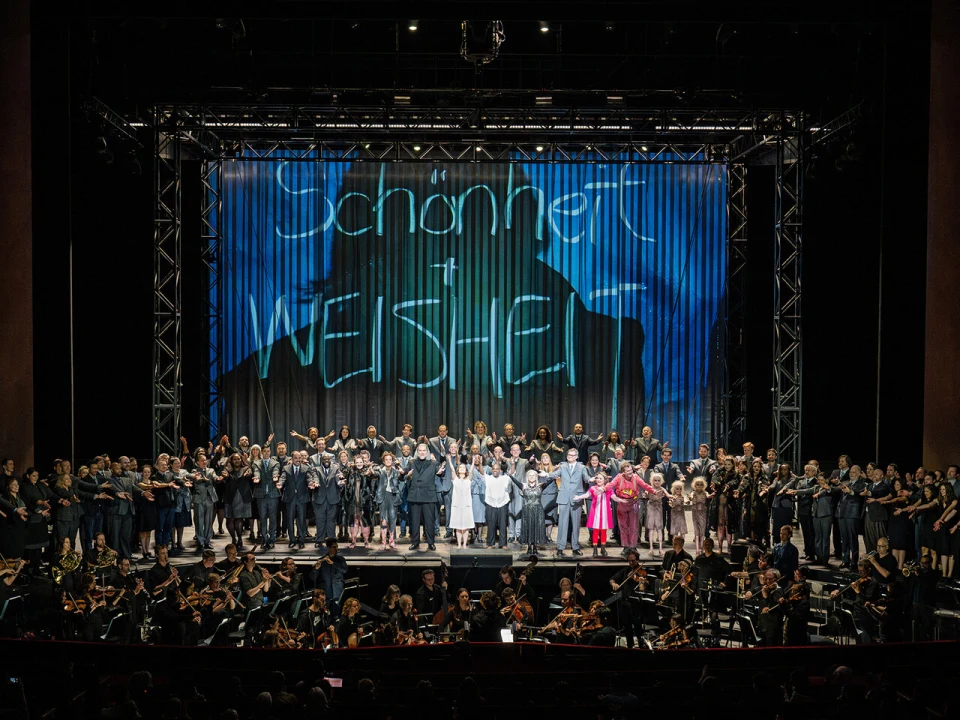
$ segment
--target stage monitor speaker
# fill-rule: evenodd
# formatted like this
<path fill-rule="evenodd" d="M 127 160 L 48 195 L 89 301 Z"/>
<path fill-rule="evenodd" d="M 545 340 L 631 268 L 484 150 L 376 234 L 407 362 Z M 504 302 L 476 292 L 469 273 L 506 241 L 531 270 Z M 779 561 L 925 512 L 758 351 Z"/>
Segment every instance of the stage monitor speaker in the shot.
<path fill-rule="evenodd" d="M 474 554 L 451 554 L 450 561 L 451 568 L 500 568 L 504 566 L 513 564 L 513 558 L 512 554 L 506 553 L 478 553 Z"/>
<path fill-rule="evenodd" d="M 749 543 L 738 541 L 729 546 L 730 548 L 730 563 L 738 568 L 742 567 L 743 561 L 745 560 Z"/>

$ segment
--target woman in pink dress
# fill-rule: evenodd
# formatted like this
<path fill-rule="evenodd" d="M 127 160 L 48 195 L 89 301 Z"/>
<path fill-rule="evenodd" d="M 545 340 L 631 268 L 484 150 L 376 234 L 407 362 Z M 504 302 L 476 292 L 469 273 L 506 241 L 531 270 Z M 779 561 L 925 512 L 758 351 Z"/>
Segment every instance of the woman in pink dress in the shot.
<path fill-rule="evenodd" d="M 624 550 L 637 547 L 639 532 L 638 504 L 641 491 L 653 492 L 654 488 L 643 481 L 639 475 L 635 474 L 632 463 L 626 462 L 620 466 L 620 472 L 611 483 L 613 494 L 612 500 L 616 503 L 617 523 L 620 533 L 621 544 Z"/>
<path fill-rule="evenodd" d="M 595 558 L 598 554 L 598 548 L 603 556 L 608 556 L 605 548 L 607 532 L 612 526 L 612 518 L 610 498 L 613 492 L 613 482 L 607 482 L 607 476 L 601 472 L 594 477 L 595 484 L 588 489 L 586 493 L 572 498 L 576 501 L 592 497 L 592 504 L 587 521 L 587 528 L 592 530 L 593 554 Z"/>

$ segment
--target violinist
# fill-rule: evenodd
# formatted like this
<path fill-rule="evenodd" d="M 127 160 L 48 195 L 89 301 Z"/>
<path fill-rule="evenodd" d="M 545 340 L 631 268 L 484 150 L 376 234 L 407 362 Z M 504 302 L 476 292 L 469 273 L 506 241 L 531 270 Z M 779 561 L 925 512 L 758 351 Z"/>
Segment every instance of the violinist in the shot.
<path fill-rule="evenodd" d="M 693 618 L 696 598 L 697 584 L 693 570 L 693 563 L 682 559 L 677 566 L 675 572 L 665 576 L 661 585 L 660 604 L 672 609 L 683 617 L 685 623 L 689 623 Z"/>
<path fill-rule="evenodd" d="M 694 559 L 684 548 L 684 537 L 681 535 L 677 535 L 672 538 L 672 550 L 667 551 L 664 555 L 661 566 L 661 570 L 666 571 L 674 570 L 680 562 L 685 560 L 692 564 Z"/>
<path fill-rule="evenodd" d="M 676 648 L 683 647 L 691 643 L 691 639 L 684 624 L 683 618 L 680 614 L 676 613 L 669 617 L 669 627 L 666 633 L 659 637 L 658 642 L 663 648 Z"/>
<path fill-rule="evenodd" d="M 195 603 L 200 611 L 202 619 L 202 637 L 209 637 L 213 635 L 224 617 L 232 616 L 236 611 L 239 605 L 235 596 L 229 589 L 223 587 L 220 575 L 215 572 L 210 572 L 207 577 L 207 585 L 199 594 L 199 601 Z"/>
<path fill-rule="evenodd" d="M 100 642 L 107 616 L 104 602 L 97 591 L 95 576 L 91 573 L 84 573 L 80 580 L 77 595 L 69 600 L 64 609 L 75 614 L 80 625 L 81 635 L 86 642 Z"/>
<path fill-rule="evenodd" d="M 337 646 L 337 638 L 332 616 L 327 608 L 325 591 L 321 588 L 317 588 L 313 590 L 310 604 L 302 611 L 297 623 L 297 630 L 306 634 L 306 644 L 311 648 Z"/>
<path fill-rule="evenodd" d="M 308 576 L 313 588 L 322 588 L 325 592 L 331 614 L 336 618 L 339 611 L 338 603 L 344 589 L 344 578 L 348 568 L 347 560 L 338 553 L 339 546 L 336 538 L 328 537 L 325 541 L 327 554 L 317 560 Z"/>
<path fill-rule="evenodd" d="M 852 612 L 860 627 L 873 637 L 876 633 L 877 627 L 876 616 L 868 609 L 870 604 L 875 603 L 880 599 L 881 586 L 873 577 L 873 566 L 869 559 L 861 559 L 858 565 L 860 575 L 859 579 L 847 586 L 831 592 L 830 596 L 833 600 L 840 598 L 842 602 L 849 602 L 850 592 L 854 593 Z"/>
<path fill-rule="evenodd" d="M 498 596 L 502 597 L 503 591 L 508 587 L 513 589 L 518 597 L 528 601 L 532 607 L 536 606 L 538 596 L 535 588 L 530 582 L 528 576 L 535 565 L 531 563 L 525 569 L 518 578 L 515 571 L 512 566 L 506 565 L 500 569 L 500 576 L 501 580 L 495 586 L 494 591 Z"/>
<path fill-rule="evenodd" d="M 456 603 L 447 610 L 440 624 L 440 632 L 450 632 L 459 640 L 464 638 L 469 630 L 474 609 L 470 596 L 470 592 L 465 588 L 460 588 L 457 593 Z"/>
<path fill-rule="evenodd" d="M 585 621 L 580 631 L 581 644 L 593 646 L 612 647 L 616 645 L 617 634 L 615 628 L 612 624 L 612 619 L 610 609 L 603 605 L 601 601 L 593 601 L 600 604 L 595 608 L 591 609 L 590 614 L 592 618 Z"/>
<path fill-rule="evenodd" d="M 198 606 L 187 598 L 179 589 L 175 583 L 166 587 L 165 601 L 158 603 L 154 612 L 154 617 L 161 630 L 161 639 L 164 644 L 184 646 L 194 646 L 199 643 L 202 617 Z"/>
<path fill-rule="evenodd" d="M 808 642 L 807 626 L 810 615 L 810 586 L 807 580 L 808 568 L 804 566 L 796 569 L 793 576 L 793 583 L 782 598 L 785 620 L 783 639 L 785 645 L 791 646 L 804 645 Z"/>
<path fill-rule="evenodd" d="M 550 633 L 559 642 L 573 642 L 578 639 L 579 617 L 584 613 L 583 608 L 575 604 L 572 591 L 566 590 L 561 595 L 561 610 L 556 617 L 540 631 L 544 634 Z"/>
<path fill-rule="evenodd" d="M 780 602 L 782 593 L 778 586 L 779 576 L 779 570 L 769 569 L 764 572 L 762 585 L 759 592 L 753 595 L 752 602 L 759 610 L 757 622 L 757 630 L 763 646 L 778 646 L 782 644 L 783 636 L 783 609 Z"/>
<path fill-rule="evenodd" d="M 646 590 L 649 582 L 645 574 L 641 574 L 640 558 L 638 550 L 630 547 L 626 552 L 627 566 L 616 573 L 609 581 L 610 585 L 614 592 L 620 593 L 615 605 L 620 621 L 620 630 L 624 633 L 628 649 L 634 647 L 634 635 L 642 638 L 643 632 L 642 617 L 635 612 L 629 598 L 632 593 L 638 589 L 642 591 Z"/>
<path fill-rule="evenodd" d="M 262 634 L 261 643 L 262 647 L 292 649 L 300 649 L 302 646 L 302 641 L 306 638 L 307 634 L 299 631 L 290 629 L 282 622 L 282 618 L 275 615 L 271 615 L 269 628 Z"/>
<path fill-rule="evenodd" d="M 127 557 L 118 562 L 113 575 L 109 579 L 109 586 L 115 590 L 113 597 L 107 600 L 110 608 L 117 608 L 126 612 L 127 616 L 122 618 L 119 633 L 122 644 L 129 644 L 133 637 L 134 628 L 140 623 L 143 613 L 143 606 L 146 596 L 143 580 L 136 577 L 130 572 L 130 561 Z"/>
<path fill-rule="evenodd" d="M 419 619 L 418 612 L 414 609 L 413 598 L 408 595 L 402 595 L 399 602 L 399 609 L 393 616 L 392 621 L 396 628 L 398 644 L 426 644 Z"/>
<path fill-rule="evenodd" d="M 503 616 L 506 624 L 512 623 L 516 625 L 533 623 L 533 611 L 531 606 L 523 599 L 519 598 L 512 588 L 506 587 L 502 593 L 500 611 Z"/>
<path fill-rule="evenodd" d="M 502 642 L 500 630 L 504 627 L 504 619 L 499 607 L 499 599 L 493 592 L 487 591 L 481 596 L 480 609 L 474 612 L 472 617 L 469 636 L 470 642 Z"/>
<path fill-rule="evenodd" d="M 243 562 L 238 556 L 236 544 L 230 543 L 226 545 L 224 550 L 226 555 L 225 559 L 214 563 L 214 570 L 220 574 L 223 581 L 232 586 L 238 585 L 239 581 L 239 571 L 242 570 Z"/>

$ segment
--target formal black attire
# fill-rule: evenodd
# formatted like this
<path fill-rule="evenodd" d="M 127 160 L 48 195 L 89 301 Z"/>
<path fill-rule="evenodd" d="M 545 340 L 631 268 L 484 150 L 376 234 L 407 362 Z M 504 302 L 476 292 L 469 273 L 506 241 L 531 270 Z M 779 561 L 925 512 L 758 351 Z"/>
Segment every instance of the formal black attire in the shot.
<path fill-rule="evenodd" d="M 635 611 L 629 597 L 636 591 L 638 586 L 636 582 L 632 580 L 626 581 L 635 570 L 628 566 L 618 571 L 610 580 L 615 583 L 622 586 L 617 592 L 618 598 L 612 609 L 618 615 L 620 630 L 624 634 L 628 648 L 632 648 L 634 644 L 634 636 L 639 638 L 643 636 L 643 627 L 641 615 Z"/>
<path fill-rule="evenodd" d="M 414 606 L 418 613 L 426 617 L 432 618 L 442 607 L 442 601 L 443 591 L 439 584 L 434 584 L 432 591 L 423 585 L 418 589 L 414 597 Z"/>

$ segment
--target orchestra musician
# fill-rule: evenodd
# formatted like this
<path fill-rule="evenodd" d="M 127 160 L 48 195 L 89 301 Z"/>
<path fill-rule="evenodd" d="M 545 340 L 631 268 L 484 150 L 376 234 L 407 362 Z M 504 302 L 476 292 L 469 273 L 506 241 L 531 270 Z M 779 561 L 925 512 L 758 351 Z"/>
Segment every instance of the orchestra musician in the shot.
<path fill-rule="evenodd" d="M 272 573 L 272 581 L 275 586 L 274 591 L 271 595 L 271 600 L 293 596 L 297 596 L 301 593 L 302 577 L 297 571 L 295 562 L 292 556 L 282 559 L 279 571 Z"/>
<path fill-rule="evenodd" d="M 557 616 L 552 620 L 541 630 L 542 635 L 549 633 L 558 642 L 571 643 L 578 640 L 579 618 L 584 612 L 583 608 L 574 602 L 574 596 L 572 591 L 568 590 L 561 593 L 561 609 Z"/>
<path fill-rule="evenodd" d="M 557 605 L 561 604 L 562 593 L 569 590 L 575 591 L 576 597 L 576 603 L 582 607 L 586 607 L 590 605 L 590 598 L 589 594 L 579 582 L 574 583 L 568 577 L 562 577 L 559 582 L 559 594 L 553 598 L 553 604 Z"/>
<path fill-rule="evenodd" d="M 609 579 L 609 583 L 614 592 L 618 594 L 616 602 L 616 609 L 619 615 L 621 632 L 625 634 L 626 643 L 628 648 L 632 648 L 634 644 L 634 635 L 642 638 L 643 632 L 642 619 L 639 614 L 635 613 L 629 597 L 636 591 L 646 591 L 649 585 L 649 580 L 639 561 L 639 550 L 630 547 L 626 552 L 628 566 L 622 569 Z"/>
<path fill-rule="evenodd" d="M 446 581 L 439 585 L 435 584 L 435 573 L 433 569 L 427 568 L 422 571 L 422 577 L 423 583 L 416 593 L 415 601 L 415 605 L 417 612 L 427 618 L 432 618 L 443 606 L 443 593 L 447 586 Z"/>
<path fill-rule="evenodd" d="M 667 631 L 658 638 L 658 645 L 664 648 L 677 648 L 689 645 L 693 641 L 680 613 L 674 613 L 669 618 L 669 626 Z"/>
<path fill-rule="evenodd" d="M 480 609 L 473 613 L 470 629 L 469 638 L 471 642 L 502 642 L 500 630 L 504 627 L 505 621 L 499 607 L 499 599 L 492 591 L 487 591 L 481 596 Z"/>
<path fill-rule="evenodd" d="M 214 563 L 214 568 L 221 576 L 222 580 L 230 580 L 227 584 L 232 586 L 239 584 L 239 571 L 242 570 L 243 563 L 242 559 L 238 556 L 237 545 L 230 543 L 225 546 L 224 550 L 226 557 L 222 560 Z"/>
<path fill-rule="evenodd" d="M 186 569 L 182 576 L 188 587 L 192 587 L 198 591 L 206 586 L 209 574 L 214 571 L 215 563 L 215 553 L 211 550 L 204 550 L 200 561 Z"/>
<path fill-rule="evenodd" d="M 272 584 L 272 575 L 268 570 L 260 568 L 256 562 L 256 556 L 252 551 L 244 554 L 244 568 L 239 575 L 240 600 L 247 612 L 263 605 L 265 593 L 269 592 Z"/>
<path fill-rule="evenodd" d="M 182 593 L 176 583 L 169 585 L 166 589 L 164 602 L 158 603 L 154 612 L 154 618 L 161 631 L 161 639 L 164 644 L 173 645 L 194 646 L 199 644 L 202 618 L 199 608 L 194 601 L 188 601 L 187 596 Z"/>
<path fill-rule="evenodd" d="M 857 566 L 860 574 L 859 579 L 845 587 L 832 591 L 829 596 L 833 599 L 841 598 L 841 602 L 848 602 L 849 595 L 847 598 L 842 597 L 850 592 L 854 593 L 852 612 L 861 629 L 872 637 L 876 635 L 877 627 L 876 617 L 868 608 L 879 600 L 881 591 L 880 585 L 873 577 L 874 566 L 869 559 L 862 558 Z"/>
<path fill-rule="evenodd" d="M 325 591 L 321 588 L 314 588 L 312 595 L 311 602 L 300 614 L 297 625 L 297 630 L 306 634 L 306 645 L 311 648 L 337 646 L 336 633 L 333 618 L 327 607 L 327 600 Z"/>
<path fill-rule="evenodd" d="M 328 552 L 316 561 L 308 575 L 309 580 L 313 587 L 324 590 L 329 610 L 334 618 L 338 617 L 339 609 L 338 602 L 344 591 L 344 578 L 348 569 L 348 564 L 346 558 L 339 554 L 339 545 L 337 539 L 331 536 L 326 538 L 324 542 Z"/>
<path fill-rule="evenodd" d="M 109 580 L 109 587 L 113 588 L 116 592 L 110 606 L 118 609 L 127 613 L 126 617 L 122 619 L 118 634 L 123 644 L 129 644 L 133 637 L 134 628 L 141 622 L 146 595 L 143 580 L 136 577 L 130 572 L 130 562 L 129 558 L 122 558 L 116 567 L 114 573 Z"/>
<path fill-rule="evenodd" d="M 609 608 L 603 605 L 598 599 L 592 606 L 589 614 L 593 616 L 592 621 L 587 621 L 580 631 L 580 638 L 581 644 L 593 646 L 612 647 L 616 646 L 617 634 L 616 629 L 612 624 L 612 615 Z"/>
<path fill-rule="evenodd" d="M 336 631 L 338 636 L 340 647 L 356 647 L 359 643 L 364 633 L 364 629 L 360 626 L 359 619 L 360 605 L 358 599 L 350 597 L 344 601 Z"/>
<path fill-rule="evenodd" d="M 762 584 L 759 592 L 753 595 L 751 603 L 759 609 L 757 624 L 757 630 L 762 646 L 778 646 L 782 644 L 783 634 L 783 609 L 780 602 L 782 592 L 778 586 L 779 578 L 779 571 L 771 568 L 764 571 Z"/>
<path fill-rule="evenodd" d="M 172 566 L 169 562 L 168 550 L 166 544 L 155 545 L 156 562 L 148 573 L 148 581 L 152 597 L 159 600 L 171 586 L 178 586 L 180 581 L 179 572 L 176 567 Z"/>
<path fill-rule="evenodd" d="M 458 640 L 464 639 L 470 627 L 474 608 L 470 598 L 470 592 L 465 588 L 460 588 L 457 592 L 456 603 L 448 608 L 440 624 L 441 633 L 449 632 Z"/>
<path fill-rule="evenodd" d="M 782 603 L 784 607 L 784 619 L 783 644 L 790 646 L 804 645 L 808 643 L 808 636 L 807 627 L 810 616 L 810 596 L 811 588 L 807 581 L 808 573 L 808 568 L 804 566 L 796 569 L 793 575 L 793 582 L 782 598 Z"/>
<path fill-rule="evenodd" d="M 661 580 L 660 604 L 673 609 L 675 613 L 680 614 L 686 624 L 692 620 L 694 612 L 697 588 L 697 584 L 693 571 L 693 562 L 683 559 L 677 565 L 675 571 L 665 571 Z"/>
<path fill-rule="evenodd" d="M 422 644 L 426 643 L 417 611 L 414 607 L 413 598 L 408 595 L 402 595 L 399 602 L 399 608 L 391 619 L 396 629 L 397 644 Z"/>
<path fill-rule="evenodd" d="M 223 618 L 234 614 L 239 607 L 237 600 L 233 593 L 222 585 L 221 576 L 215 572 L 210 572 L 207 577 L 207 584 L 200 594 L 204 599 L 198 604 L 202 618 L 202 636 L 207 637 L 213 635 Z"/>
<path fill-rule="evenodd" d="M 91 642 L 100 641 L 107 619 L 106 604 L 97 590 L 95 576 L 91 573 L 85 573 L 81 576 L 76 597 L 68 599 L 70 604 L 64 606 L 65 610 L 74 614 L 78 621 L 80 633 L 84 641 Z"/>

